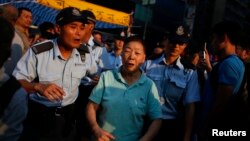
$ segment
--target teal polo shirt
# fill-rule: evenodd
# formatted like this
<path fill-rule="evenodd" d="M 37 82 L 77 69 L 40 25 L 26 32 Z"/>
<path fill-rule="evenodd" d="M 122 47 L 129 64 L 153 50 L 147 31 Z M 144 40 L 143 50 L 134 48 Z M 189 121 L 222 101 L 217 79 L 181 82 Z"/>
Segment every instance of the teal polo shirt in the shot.
<path fill-rule="evenodd" d="M 99 82 L 90 95 L 89 99 L 95 103 L 101 105 L 101 110 L 98 114 L 98 123 L 100 127 L 115 136 L 116 141 L 138 141 L 141 135 L 142 130 L 144 122 L 144 118 L 146 115 L 151 119 L 161 119 L 161 110 L 159 98 L 158 94 L 157 89 L 153 81 L 148 78 L 145 74 L 142 74 L 138 81 L 133 84 L 129 86 L 123 78 L 119 70 L 105 71 L 101 76 Z"/>

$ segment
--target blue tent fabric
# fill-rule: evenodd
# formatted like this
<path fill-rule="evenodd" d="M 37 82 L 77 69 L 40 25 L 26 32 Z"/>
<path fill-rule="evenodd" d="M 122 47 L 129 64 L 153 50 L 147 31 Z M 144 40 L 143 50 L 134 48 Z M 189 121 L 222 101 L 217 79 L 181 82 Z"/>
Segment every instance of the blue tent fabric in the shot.
<path fill-rule="evenodd" d="M 0 4 L 9 3 L 18 8 L 21 7 L 26 7 L 30 9 L 31 9 L 33 17 L 33 24 L 35 25 L 39 25 L 44 22 L 48 21 L 49 22 L 55 23 L 55 18 L 56 16 L 59 12 L 59 10 L 54 9 L 40 4 L 36 2 L 33 0 L 0 0 Z M 124 28 L 124 26 L 110 23 L 99 21 L 98 20 L 95 26 L 96 29 L 107 28 Z"/>

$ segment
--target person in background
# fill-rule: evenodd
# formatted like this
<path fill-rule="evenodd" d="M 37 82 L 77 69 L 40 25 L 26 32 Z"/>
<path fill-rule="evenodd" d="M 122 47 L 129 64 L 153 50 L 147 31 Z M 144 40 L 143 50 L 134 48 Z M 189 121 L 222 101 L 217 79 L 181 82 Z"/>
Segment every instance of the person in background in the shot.
<path fill-rule="evenodd" d="M 140 67 L 143 63 L 145 61 L 146 55 L 145 47 L 141 39 L 134 37 L 129 37 L 125 43 L 122 55 L 122 60 L 123 64 L 117 71 L 116 69 L 107 71 L 102 74 L 99 82 L 92 92 L 87 107 L 87 118 L 94 136 L 94 140 L 102 140 L 109 141 L 113 140 L 120 141 L 148 141 L 152 140 L 159 130 L 161 123 L 160 116 L 161 118 L 161 111 L 159 99 L 156 87 L 152 80 L 146 77 Z M 145 117 L 149 117 L 152 121 L 145 134 L 142 133 L 143 127 L 145 123 Z"/>
<path fill-rule="evenodd" d="M 39 29 L 41 33 L 41 36 L 40 41 L 54 39 L 58 36 L 55 30 L 55 25 L 53 23 L 49 22 L 43 22 L 43 23 L 39 25 Z"/>
<path fill-rule="evenodd" d="M 241 26 L 237 23 L 232 21 L 222 21 L 214 26 L 212 30 L 212 45 L 215 49 L 217 55 L 218 53 L 218 62 L 213 68 L 210 76 L 207 81 L 205 85 L 204 92 L 202 100 L 201 120 L 199 132 L 200 134 L 201 140 L 212 140 L 210 141 L 221 140 L 212 136 L 212 130 L 216 129 L 220 131 L 231 131 L 229 130 L 238 131 L 246 131 L 246 129 L 240 127 L 240 121 L 242 117 L 238 115 L 237 104 L 238 91 L 239 91 L 243 78 L 245 68 L 243 62 L 237 57 L 236 52 L 236 47 L 240 44 L 240 40 L 242 36 L 242 30 Z"/>
<path fill-rule="evenodd" d="M 93 31 L 92 34 L 95 40 L 99 42 L 101 46 L 104 46 L 103 40 L 103 36 L 101 32 L 97 31 Z"/>
<path fill-rule="evenodd" d="M 20 141 L 33 141 L 46 140 L 67 141 L 71 141 L 74 135 L 72 131 L 75 129 L 75 105 L 74 103 L 78 96 L 78 87 L 82 78 L 88 73 L 92 74 L 91 70 L 96 71 L 96 67 L 82 61 L 80 54 L 77 49 L 80 47 L 81 41 L 84 35 L 85 25 L 88 22 L 82 16 L 79 9 L 72 7 L 69 7 L 62 9 L 56 17 L 56 26 L 57 30 L 60 34 L 56 40 L 46 40 L 31 47 L 19 61 L 13 73 L 16 78 L 29 93 L 29 112 L 24 127 L 24 131 L 21 137 Z"/>
<path fill-rule="evenodd" d="M 3 65 L 6 60 L 7 60 L 11 53 L 12 48 L 11 50 L 12 41 L 15 32 L 13 24 L 9 22 L 5 19 L 1 17 L 0 18 L 0 72 L 0 92 L 1 90 L 0 97 L 0 140 L 3 141 L 17 141 L 19 138 L 22 132 L 23 127 L 22 124 L 28 112 L 27 105 L 28 100 L 27 99 L 27 92 L 23 89 L 18 81 L 12 76 L 5 75 L 4 71 L 3 70 Z"/>
<path fill-rule="evenodd" d="M 154 60 L 149 60 L 145 62 L 143 68 L 147 76 L 152 79 L 155 83 L 157 87 L 159 94 L 161 104 L 162 114 L 162 126 L 158 135 L 155 140 L 160 141 L 167 141 L 165 140 L 178 141 L 182 140 L 185 141 L 190 141 L 192 133 L 195 111 L 195 103 L 200 101 L 200 95 L 198 78 L 197 71 L 182 64 L 181 59 L 181 55 L 184 51 L 188 44 L 190 39 L 189 31 L 187 27 L 183 24 L 179 24 L 174 26 L 170 32 L 168 45 L 165 49 L 165 53 L 158 59 Z"/>
<path fill-rule="evenodd" d="M 158 42 L 157 41 L 156 46 L 154 49 L 152 54 L 150 54 L 152 55 L 148 57 L 149 60 L 153 60 L 157 59 L 162 56 L 163 53 L 164 55 L 164 46 Z"/>
<path fill-rule="evenodd" d="M 24 46 L 22 54 L 23 54 L 27 51 L 31 44 L 29 40 L 29 29 L 32 23 L 32 13 L 30 9 L 25 7 L 22 7 L 18 8 L 18 15 L 15 26 L 16 31 L 21 38 L 24 44 Z"/>
<path fill-rule="evenodd" d="M 114 43 L 113 40 L 109 39 L 108 38 L 105 42 L 105 47 L 108 53 L 112 52 L 114 47 Z"/>
<path fill-rule="evenodd" d="M 248 129 L 247 132 L 249 132 L 249 128 L 246 127 L 250 127 L 250 95 L 249 97 L 250 90 L 250 86 L 249 82 L 250 78 L 250 44 L 249 42 L 250 38 L 248 34 L 243 34 L 244 36 L 242 37 L 240 45 L 237 45 L 236 48 L 236 53 L 239 58 L 244 62 L 245 69 L 244 73 L 244 77 L 239 90 L 238 93 L 239 94 L 238 99 L 238 107 L 237 109 L 240 113 L 237 114 L 242 117 L 241 118 L 237 120 L 242 121 L 239 123 L 243 128 Z"/>
<path fill-rule="evenodd" d="M 39 42 L 40 42 L 41 34 L 41 33 L 38 26 L 31 25 L 29 28 L 29 36 L 30 46 L 31 46 Z"/>
<path fill-rule="evenodd" d="M 11 56 L 5 61 L 4 65 L 5 73 L 11 76 L 16 65 L 20 58 L 22 57 L 24 49 L 24 44 L 21 38 L 17 33 L 15 29 L 15 33 L 13 41 L 12 39 L 11 52 Z M 9 4 L 5 4 L 5 5 L 0 6 L 0 10 L 2 11 L 0 15 L 0 17 L 2 17 L 6 19 L 14 26 L 15 26 L 18 15 L 18 10 L 13 6 Z"/>
<path fill-rule="evenodd" d="M 108 58 L 103 62 L 104 64 L 104 70 L 108 70 L 117 69 L 122 65 L 121 56 L 121 54 L 123 50 L 124 43 L 125 37 L 118 35 L 114 37 L 114 47 L 112 51 L 108 53 L 108 57 L 104 56 L 102 56 Z"/>

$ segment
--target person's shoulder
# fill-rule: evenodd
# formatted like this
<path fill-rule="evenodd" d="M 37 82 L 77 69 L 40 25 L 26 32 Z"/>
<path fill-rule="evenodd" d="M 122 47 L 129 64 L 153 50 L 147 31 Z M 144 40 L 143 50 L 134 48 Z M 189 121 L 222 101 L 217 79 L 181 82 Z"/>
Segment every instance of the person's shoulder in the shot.
<path fill-rule="evenodd" d="M 47 41 L 40 42 L 35 44 L 31 47 L 32 51 L 36 54 L 38 54 L 51 50 L 54 46 L 54 42 L 51 40 L 45 40 Z"/>
<path fill-rule="evenodd" d="M 231 66 L 235 66 L 235 65 L 239 66 L 239 65 L 243 67 L 244 65 L 243 61 L 237 56 L 236 55 L 232 55 L 224 59 L 221 63 L 220 67 Z"/>

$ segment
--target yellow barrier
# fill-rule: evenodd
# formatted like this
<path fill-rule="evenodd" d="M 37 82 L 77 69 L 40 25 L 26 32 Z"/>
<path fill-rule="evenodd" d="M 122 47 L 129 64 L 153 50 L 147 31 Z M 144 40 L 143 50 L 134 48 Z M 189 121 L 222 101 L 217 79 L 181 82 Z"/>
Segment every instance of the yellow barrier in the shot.
<path fill-rule="evenodd" d="M 78 8 L 81 10 L 88 10 L 92 11 L 95 15 L 97 20 L 115 24 L 126 26 L 129 26 L 130 22 L 130 14 L 125 13 L 120 11 L 115 10 L 101 6 L 90 3 L 84 1 L 76 0 L 37 0 L 37 2 L 41 4 L 49 7 L 54 8 L 59 10 L 69 6 Z"/>

